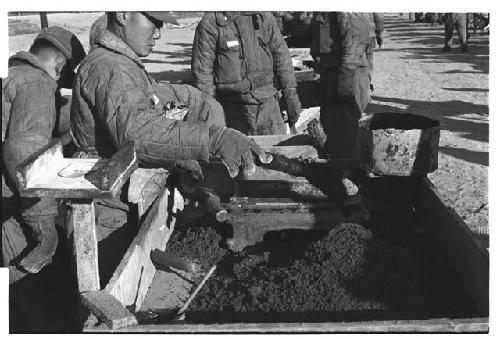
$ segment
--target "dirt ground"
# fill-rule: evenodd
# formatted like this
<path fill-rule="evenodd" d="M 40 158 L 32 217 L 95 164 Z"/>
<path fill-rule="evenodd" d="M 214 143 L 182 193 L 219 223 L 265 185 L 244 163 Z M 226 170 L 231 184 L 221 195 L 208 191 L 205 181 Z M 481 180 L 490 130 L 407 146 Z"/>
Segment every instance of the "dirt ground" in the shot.
<path fill-rule="evenodd" d="M 475 233 L 488 233 L 488 209 L 489 111 L 488 104 L 489 86 L 489 34 L 480 31 L 469 39 L 470 52 L 462 55 L 457 47 L 450 53 L 440 52 L 443 44 L 444 29 L 442 25 L 433 27 L 424 23 L 414 23 L 387 13 L 383 46 L 375 52 L 374 86 L 375 90 L 367 112 L 409 112 L 439 119 L 442 126 L 439 155 L 439 169 L 429 176 L 440 192 Z M 158 80 L 166 80 L 176 83 L 190 81 L 190 59 L 193 36 L 198 18 L 180 18 L 180 26 L 163 29 L 161 37 L 154 52 L 144 59 L 147 70 Z M 9 17 L 9 54 L 29 48 L 39 26 L 39 15 Z M 48 15 L 49 24 L 61 26 L 75 32 L 88 50 L 88 34 L 91 23 L 103 12 L 89 13 L 57 13 Z M 455 34 L 455 45 L 458 39 Z"/>

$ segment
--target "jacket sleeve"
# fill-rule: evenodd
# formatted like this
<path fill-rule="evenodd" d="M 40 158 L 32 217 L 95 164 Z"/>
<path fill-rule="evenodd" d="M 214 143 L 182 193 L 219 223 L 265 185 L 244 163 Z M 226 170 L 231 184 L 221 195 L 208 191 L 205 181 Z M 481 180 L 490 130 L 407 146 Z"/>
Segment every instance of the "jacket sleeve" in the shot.
<path fill-rule="evenodd" d="M 38 81 L 34 81 L 25 84 L 19 87 L 16 92 L 11 108 L 9 123 L 9 137 L 25 135 L 38 136 L 38 140 L 42 143 L 39 148 L 42 147 L 52 139 L 52 134 L 55 124 L 56 116 L 55 93 L 55 86 L 48 83 Z"/>
<path fill-rule="evenodd" d="M 273 57 L 273 65 L 274 73 L 277 79 L 280 89 L 289 89 L 297 87 L 297 83 L 290 53 L 287 45 L 280 31 L 276 20 L 272 14 L 268 12 L 265 12 L 265 22 L 267 22 L 267 26 L 271 39 L 271 49 Z"/>
<path fill-rule="evenodd" d="M 147 94 L 139 87 L 129 85 L 134 83 L 134 74 L 121 70 L 110 70 L 109 74 L 101 79 L 96 91 L 97 115 L 102 121 L 117 149 L 128 140 L 133 140 L 136 144 L 136 150 L 139 160 L 144 163 L 157 165 L 163 162 L 168 165 L 174 160 L 179 159 L 208 160 L 208 124 L 201 122 L 187 122 L 165 118 L 162 111 L 156 108 Z"/>
<path fill-rule="evenodd" d="M 222 106 L 211 96 L 189 85 L 173 84 L 158 84 L 158 91 L 160 96 L 163 101 L 172 101 L 179 102 L 188 107 L 188 113 L 185 120 L 190 122 L 205 121 L 209 123 L 209 125 L 215 124 L 221 126 L 225 126 L 224 112 Z"/>
<path fill-rule="evenodd" d="M 361 61 L 363 53 L 366 49 L 366 45 L 369 41 L 369 36 L 370 26 L 366 18 L 359 14 L 347 12 L 338 12 L 336 18 L 339 29 L 341 52 L 341 66 L 354 67 L 359 65 Z"/>
<path fill-rule="evenodd" d="M 11 178 L 15 178 L 15 167 L 21 162 L 47 144 L 52 138 L 52 132 L 54 128 L 56 115 L 55 108 L 55 86 L 50 84 L 38 81 L 34 81 L 25 84 L 17 88 L 12 98 L 12 103 L 8 125 L 8 131 L 7 138 L 3 144 L 2 150 L 6 167 Z"/>
<path fill-rule="evenodd" d="M 193 44 L 191 67 L 193 76 L 193 85 L 210 96 L 215 97 L 214 69 L 214 64 L 216 56 L 216 46 L 218 33 L 215 20 L 210 20 L 207 13 L 197 26 L 195 33 Z"/>

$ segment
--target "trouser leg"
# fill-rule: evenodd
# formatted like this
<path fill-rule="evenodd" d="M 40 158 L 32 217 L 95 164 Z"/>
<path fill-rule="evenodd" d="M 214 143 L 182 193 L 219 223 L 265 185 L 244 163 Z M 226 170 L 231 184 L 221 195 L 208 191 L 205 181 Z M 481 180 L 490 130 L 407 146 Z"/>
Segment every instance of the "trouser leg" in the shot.
<path fill-rule="evenodd" d="M 227 127 L 235 129 L 247 135 L 251 134 L 253 130 L 256 131 L 255 122 L 255 116 L 258 109 L 255 105 L 247 105 L 242 103 L 236 102 L 224 102 L 222 103 L 226 120 Z M 256 109 L 252 109 L 253 106 Z"/>
<path fill-rule="evenodd" d="M 286 129 L 281 112 L 279 102 L 276 97 L 272 97 L 260 105 L 256 116 L 256 135 L 275 135 L 286 134 Z"/>
<path fill-rule="evenodd" d="M 247 135 L 260 135 L 281 134 L 285 134 L 286 130 L 281 113 L 279 103 L 275 97 L 272 97 L 260 104 L 250 104 L 234 102 L 224 102 L 223 105 L 226 118 L 227 126 L 238 130 Z"/>
<path fill-rule="evenodd" d="M 326 148 L 331 153 L 334 158 L 357 158 L 356 150 L 359 122 L 361 115 L 369 104 L 370 98 L 369 86 L 370 82 L 369 67 L 359 67 L 356 71 L 354 76 L 355 92 L 354 98 L 348 99 L 339 99 L 336 93 L 337 79 L 337 71 L 335 68 L 323 73 L 320 78 L 322 90 L 322 103 L 320 109 L 320 119 L 327 138 Z"/>
<path fill-rule="evenodd" d="M 462 45 L 467 44 L 467 24 L 466 15 L 461 15 L 457 17 L 457 18 L 455 26 L 459 37 L 460 44 Z"/>

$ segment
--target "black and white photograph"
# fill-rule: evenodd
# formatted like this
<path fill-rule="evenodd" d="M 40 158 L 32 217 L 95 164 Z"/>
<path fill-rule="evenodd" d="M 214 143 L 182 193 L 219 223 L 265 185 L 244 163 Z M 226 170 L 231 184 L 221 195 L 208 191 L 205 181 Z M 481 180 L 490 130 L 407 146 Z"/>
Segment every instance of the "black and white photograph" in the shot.
<path fill-rule="evenodd" d="M 392 333 L 490 333 L 489 209 L 490 11 L 478 3 L 478 12 L 460 11 L 447 2 L 442 12 L 387 11 L 374 5 L 375 11 L 341 11 L 346 6 L 325 5 L 325 11 L 307 10 L 307 2 L 297 11 L 246 10 L 210 11 L 200 2 L 196 10 L 172 11 L 165 2 L 160 11 L 121 11 L 119 2 L 112 10 L 60 11 L 14 11 L 11 3 L 7 15 L 6 74 L 2 74 L 2 271 L 9 271 L 1 288 L 9 291 L 1 320 L 10 334 L 153 333 L 249 334 Z M 286 9 L 286 1 L 275 8 Z"/>

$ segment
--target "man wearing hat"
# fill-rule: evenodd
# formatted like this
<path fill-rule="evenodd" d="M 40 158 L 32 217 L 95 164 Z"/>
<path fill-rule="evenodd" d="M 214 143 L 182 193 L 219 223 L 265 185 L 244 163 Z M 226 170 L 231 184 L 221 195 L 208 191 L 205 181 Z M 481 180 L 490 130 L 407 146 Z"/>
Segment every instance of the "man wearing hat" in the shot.
<path fill-rule="evenodd" d="M 108 12 L 106 30 L 96 29 L 93 38 L 93 47 L 80 66 L 74 83 L 71 113 L 71 129 L 74 141 L 80 149 L 79 156 L 109 158 L 127 141 L 131 140 L 135 142 L 137 156 L 141 166 L 170 168 L 174 166 L 184 167 L 200 175 L 202 171 L 197 161 L 208 161 L 210 157 L 220 158 L 227 167 L 231 176 L 235 177 L 241 168 L 244 173 L 252 173 L 255 169 L 253 154 L 258 155 L 261 161 L 271 160 L 251 139 L 237 131 L 226 127 L 222 108 L 215 99 L 188 85 L 158 84 L 148 73 L 140 58 L 149 55 L 160 36 L 160 29 L 164 22 L 177 23 L 165 12 Z M 96 225 L 98 240 L 109 243 L 99 248 L 105 250 L 110 249 L 114 252 L 106 256 L 109 266 L 106 271 L 112 271 L 126 249 L 126 237 L 109 237 L 113 233 L 127 234 L 127 203 L 119 200 L 106 200 L 96 205 L 98 220 Z M 181 118 L 175 119 L 170 116 L 172 106 L 187 107 L 187 114 Z M 106 276 L 100 263 L 101 280 Z M 116 240 L 122 244 L 110 243 Z M 104 219 L 111 221 L 105 224 Z"/>
<path fill-rule="evenodd" d="M 4 266 L 9 266 L 11 284 L 22 278 L 28 273 L 37 273 L 45 266 L 50 263 L 58 242 L 55 226 L 55 217 L 57 213 L 57 205 L 53 198 L 21 198 L 18 192 L 15 171 L 16 166 L 36 151 L 50 142 L 57 132 L 56 127 L 58 104 L 56 97 L 58 89 L 71 83 L 74 76 L 74 70 L 85 55 L 83 47 L 78 39 L 71 32 L 59 27 L 44 28 L 35 39 L 29 51 L 18 52 L 9 59 L 9 75 L 2 83 L 2 260 Z"/>

